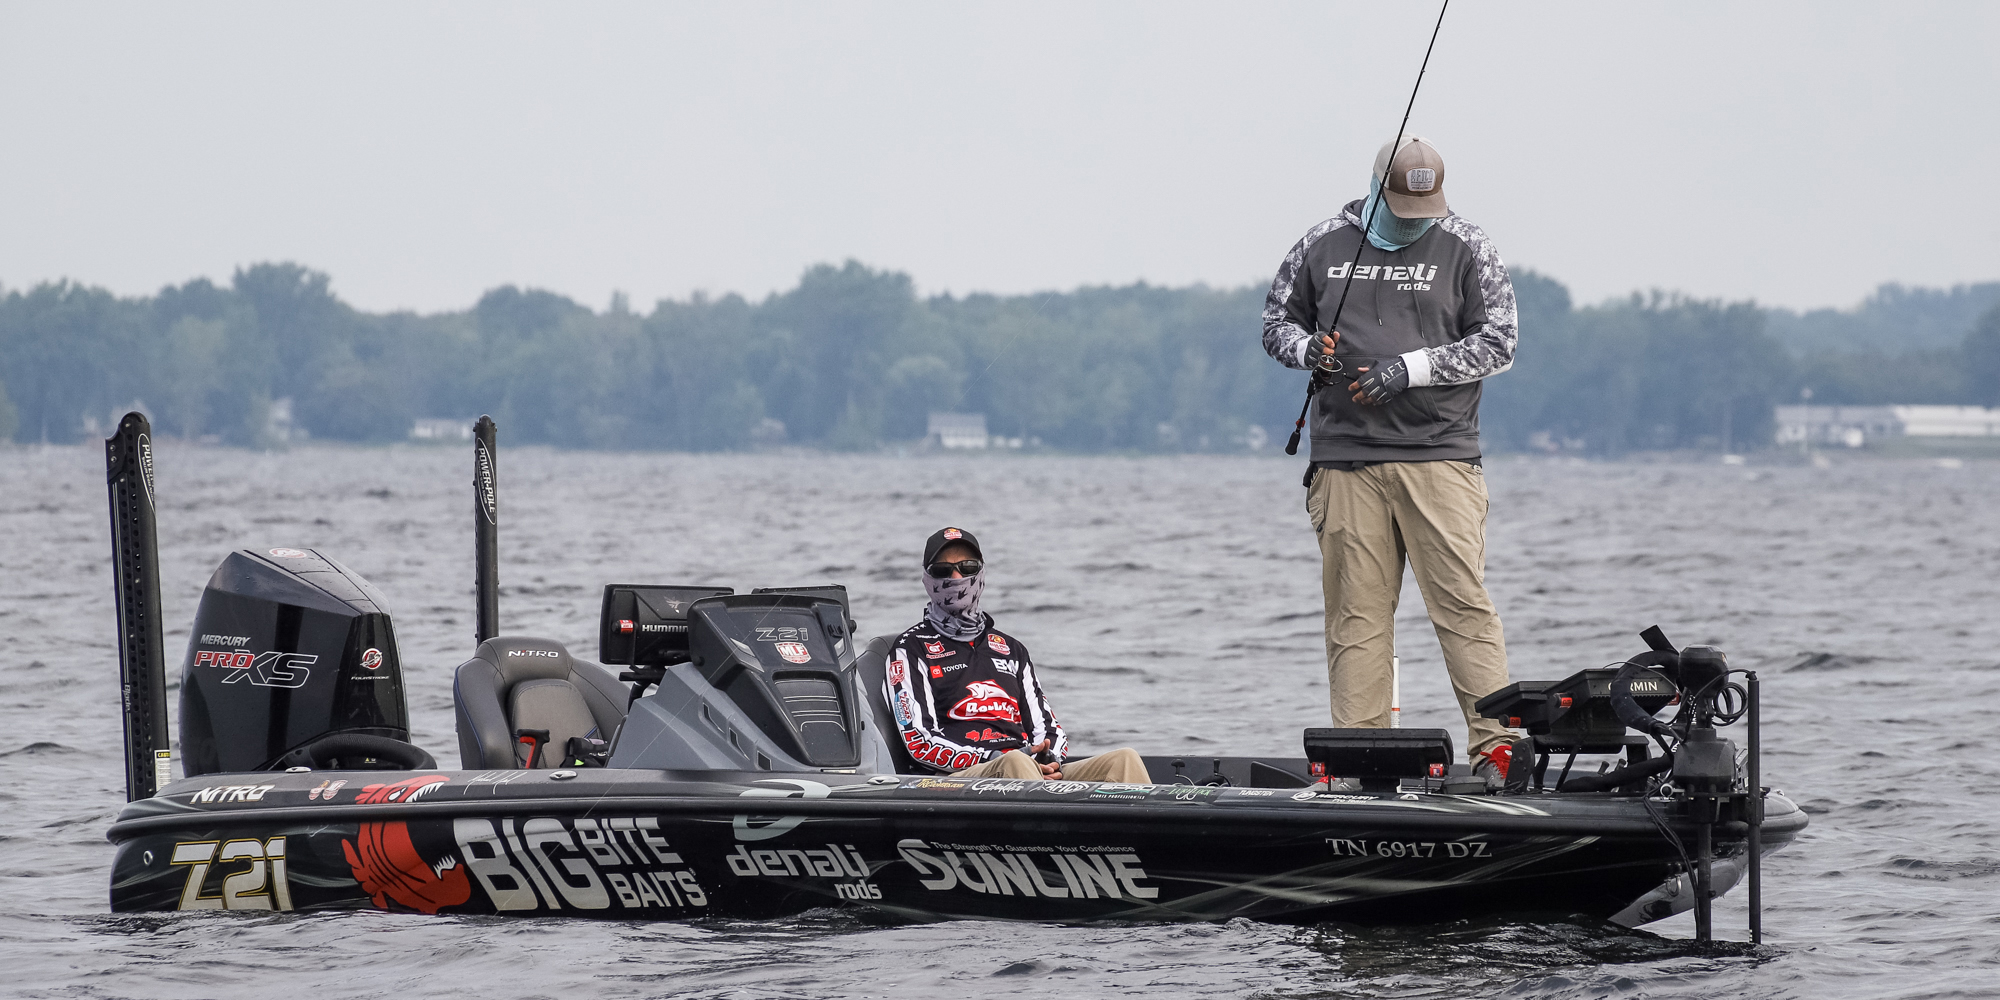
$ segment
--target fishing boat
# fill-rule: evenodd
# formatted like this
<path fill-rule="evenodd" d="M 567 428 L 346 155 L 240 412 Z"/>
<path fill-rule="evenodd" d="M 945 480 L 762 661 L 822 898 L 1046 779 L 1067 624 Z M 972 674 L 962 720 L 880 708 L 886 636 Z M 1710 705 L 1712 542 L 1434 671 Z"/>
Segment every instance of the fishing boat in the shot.
<path fill-rule="evenodd" d="M 1796 839 L 1807 818 L 1789 798 L 1761 786 L 1757 678 L 1710 647 L 1675 648 L 1656 627 L 1642 634 L 1648 648 L 1617 669 L 1581 670 L 1559 681 L 1518 683 L 1480 702 L 1480 710 L 1521 732 L 1508 781 L 1494 785 L 1457 762 L 1446 731 L 1307 729 L 1299 757 L 1147 756 L 1148 784 L 951 777 L 925 746 L 903 744 L 886 692 L 888 637 L 863 639 L 839 585 L 734 593 L 724 588 L 637 584 L 604 586 L 596 663 L 551 639 L 498 632 L 497 478 L 491 420 L 477 428 L 473 480 L 479 641 L 454 676 L 458 769 L 410 742 L 402 663 L 386 598 L 332 555 L 309 546 L 236 550 L 223 559 L 204 591 L 181 667 L 178 732 L 183 779 L 171 780 L 155 551 L 150 428 L 136 413 L 107 441 L 130 799 L 111 828 L 113 911 L 369 909 L 428 914 L 558 915 L 633 920 L 784 916 L 823 906 L 863 906 L 910 919 L 1428 922 L 1491 915 L 1590 917 L 1635 926 L 1692 909 L 1706 938 L 1713 898 L 1747 878 L 1756 934 L 1761 856 Z M 1749 727 L 1743 753 L 1718 731 L 1740 721 Z"/>

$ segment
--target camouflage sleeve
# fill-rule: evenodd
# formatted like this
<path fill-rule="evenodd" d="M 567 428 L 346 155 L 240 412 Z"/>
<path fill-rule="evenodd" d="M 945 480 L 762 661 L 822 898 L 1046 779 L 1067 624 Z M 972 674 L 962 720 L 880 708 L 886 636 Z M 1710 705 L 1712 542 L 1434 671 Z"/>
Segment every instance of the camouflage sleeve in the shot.
<path fill-rule="evenodd" d="M 1438 227 L 1462 240 L 1473 253 L 1473 271 L 1465 277 L 1467 306 L 1459 340 L 1451 344 L 1422 350 L 1427 365 L 1412 364 L 1411 385 L 1454 385 L 1472 382 L 1507 371 L 1513 363 L 1518 337 L 1516 300 L 1505 265 L 1489 238 L 1479 227 L 1455 214 L 1439 221 Z"/>
<path fill-rule="evenodd" d="M 1288 367 L 1303 370 L 1302 344 L 1310 336 L 1316 323 L 1316 302 L 1312 292 L 1310 276 L 1304 273 L 1306 254 L 1315 241 L 1348 224 L 1342 216 L 1336 216 L 1313 227 L 1287 254 L 1279 269 L 1268 294 L 1263 314 L 1262 343 L 1268 355 Z"/>

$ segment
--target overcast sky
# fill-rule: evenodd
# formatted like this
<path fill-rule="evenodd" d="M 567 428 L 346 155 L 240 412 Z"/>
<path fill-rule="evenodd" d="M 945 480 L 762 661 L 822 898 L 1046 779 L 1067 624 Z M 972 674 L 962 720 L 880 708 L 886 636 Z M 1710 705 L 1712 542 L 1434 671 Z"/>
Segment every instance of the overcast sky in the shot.
<path fill-rule="evenodd" d="M 457 309 L 504 282 L 553 289 L 601 309 L 617 289 L 640 305 L 701 290 L 758 294 L 790 286 L 809 264 L 849 258 L 910 273 L 924 292 L 1019 292 L 1106 283 L 1261 285 L 1304 230 L 1365 190 L 1372 151 L 1393 136 L 1438 8 L 1430 3 L 1008 4 L 87 4 L 0 2 L 0 284 L 13 288 L 63 276 L 133 294 L 261 261 L 293 260 L 332 274 L 335 291 L 362 308 Z M 1798 307 L 1851 304 L 1885 280 L 1925 285 L 2000 279 L 2000 207 L 1991 178 L 2000 155 L 2000 3 L 1603 4 L 1459 1 L 1448 14 L 1411 125 L 1444 153 L 1450 204 L 1489 232 L 1508 261 L 1564 280 L 1582 302 L 1652 287 Z"/>

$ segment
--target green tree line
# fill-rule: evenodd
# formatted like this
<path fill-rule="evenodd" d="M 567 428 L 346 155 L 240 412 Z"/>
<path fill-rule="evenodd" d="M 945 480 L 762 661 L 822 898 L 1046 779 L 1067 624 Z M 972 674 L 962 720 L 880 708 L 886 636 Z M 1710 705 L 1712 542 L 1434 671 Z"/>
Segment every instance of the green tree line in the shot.
<path fill-rule="evenodd" d="M 753 301 L 734 294 L 662 301 L 642 315 L 618 300 L 601 313 L 551 292 L 498 287 L 464 312 L 369 314 L 332 294 L 328 276 L 290 263 L 241 268 L 225 287 L 201 278 L 137 298 L 65 281 L 0 294 L 0 438 L 70 443 L 105 429 L 115 409 L 143 400 L 161 433 L 265 446 L 273 402 L 289 399 L 293 421 L 319 439 L 361 442 L 403 440 L 417 418 L 494 414 L 512 441 L 601 449 L 731 450 L 778 441 L 834 449 L 868 449 L 923 437 L 930 411 L 984 412 L 991 432 L 1068 450 L 1235 451 L 1283 439 L 1297 413 L 1305 376 L 1271 362 L 1258 343 L 1263 289 L 1133 285 L 1025 295 L 918 296 L 909 276 L 852 263 L 811 267 L 793 288 Z M 1954 344 L 1897 351 L 1895 308 L 1880 309 L 1879 351 L 1799 349 L 1771 333 L 1773 318 L 1795 339 L 1798 315 L 1656 293 L 1578 309 L 1560 282 L 1525 270 L 1516 275 L 1523 334 L 1514 370 L 1487 381 L 1483 419 L 1488 450 L 1565 446 L 1603 455 L 1652 448 L 1754 447 L 1770 439 L 1770 408 L 1813 386 L 1816 402 L 2000 402 L 2000 311 L 1988 311 Z"/>

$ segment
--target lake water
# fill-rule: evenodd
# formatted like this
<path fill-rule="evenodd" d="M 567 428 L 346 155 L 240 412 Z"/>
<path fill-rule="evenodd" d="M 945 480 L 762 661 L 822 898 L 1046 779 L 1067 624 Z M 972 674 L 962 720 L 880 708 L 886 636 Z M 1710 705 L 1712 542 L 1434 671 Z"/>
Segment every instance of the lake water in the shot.
<path fill-rule="evenodd" d="M 1515 678 L 1554 678 L 1638 652 L 1638 630 L 1658 622 L 1677 643 L 1713 642 L 1765 678 L 1767 778 L 1814 814 L 1811 830 L 1767 865 L 1766 945 L 1693 946 L 1686 916 L 1632 932 L 1594 923 L 1457 923 L 1383 930 L 1344 926 L 895 924 L 865 912 L 825 911 L 786 921 L 657 924 L 348 914 L 109 914 L 106 829 L 122 804 L 116 661 L 101 449 L 0 449 L 0 883 L 0 994 L 39 997 L 961 997 L 1134 995 L 1244 997 L 1960 997 L 2000 995 L 2000 779 L 1994 763 L 2000 693 L 2000 464 L 1846 460 L 1827 468 L 1493 460 L 1488 582 L 1504 617 Z M 845 582 L 867 633 L 899 632 L 921 612 L 917 546 L 945 522 L 975 529 L 993 566 L 987 609 L 1032 644 L 1059 711 L 1081 748 L 1133 745 L 1145 752 L 1297 754 L 1299 729 L 1327 723 L 1316 563 L 1295 462 L 1254 458 L 597 454 L 502 448 L 504 630 L 552 636 L 591 656 L 600 586 L 611 581 L 753 586 Z M 164 444 L 158 457 L 168 648 L 180 650 L 206 576 L 233 547 L 318 546 L 372 580 L 389 599 L 402 645 L 415 741 L 455 763 L 450 673 L 472 650 L 469 457 L 463 449 L 311 447 L 270 455 Z M 1461 730 L 1419 596 L 1408 586 L 1398 624 L 1408 725 Z M 1741 889 L 1717 906 L 1722 934 L 1744 938 Z"/>

